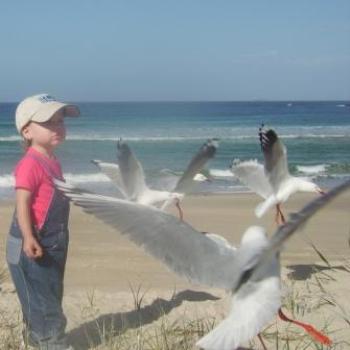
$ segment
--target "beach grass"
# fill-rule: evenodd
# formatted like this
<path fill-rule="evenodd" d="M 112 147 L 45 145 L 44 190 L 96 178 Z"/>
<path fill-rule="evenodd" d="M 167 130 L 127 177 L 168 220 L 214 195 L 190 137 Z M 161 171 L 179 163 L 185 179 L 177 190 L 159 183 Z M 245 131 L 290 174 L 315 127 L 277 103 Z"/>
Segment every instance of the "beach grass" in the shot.
<path fill-rule="evenodd" d="M 7 280 L 8 280 L 9 274 L 8 276 L 8 272 L 6 268 L 7 267 L 4 267 L 0 268 L 0 288 L 2 284 Z"/>
<path fill-rule="evenodd" d="M 349 339 L 345 335 L 350 333 L 350 316 L 345 305 L 341 303 L 329 290 L 329 286 L 342 282 L 339 278 L 350 277 L 350 264 L 348 260 L 344 260 L 341 276 L 328 260 L 329 268 L 327 272 L 315 269 L 311 277 L 302 283 L 289 278 L 287 273 L 283 278 L 284 291 L 283 306 L 284 312 L 294 319 L 302 320 L 315 325 L 317 329 L 333 340 L 332 346 L 321 345 L 300 328 L 277 319 L 267 326 L 261 334 L 268 349 L 283 350 L 319 350 L 330 349 L 339 350 L 350 349 Z M 77 349 L 122 350 L 185 350 L 196 349 L 195 344 L 197 340 L 206 334 L 218 324 L 223 319 L 209 313 L 207 317 L 193 318 L 193 314 L 187 314 L 186 311 L 174 318 L 168 313 L 164 312 L 155 322 L 143 324 L 143 318 L 140 314 L 138 327 L 128 327 L 128 321 L 122 327 L 118 326 L 114 327 L 112 323 L 99 323 L 100 310 L 98 306 L 99 302 L 94 291 L 88 293 L 81 306 L 82 320 L 95 320 L 94 325 L 86 329 L 84 347 L 79 347 L 80 339 L 72 339 Z M 4 311 L 0 311 L 0 348 L 6 350 L 19 349 L 21 328 L 20 313 L 18 308 L 15 316 Z M 137 314 L 145 305 L 144 298 L 147 292 L 140 284 L 136 287 L 130 285 L 130 294 L 132 298 L 132 307 Z M 247 348 L 241 349 L 262 349 L 258 339 L 253 339 Z M 2 283 L 8 279 L 8 273 L 4 267 L 0 273 Z"/>

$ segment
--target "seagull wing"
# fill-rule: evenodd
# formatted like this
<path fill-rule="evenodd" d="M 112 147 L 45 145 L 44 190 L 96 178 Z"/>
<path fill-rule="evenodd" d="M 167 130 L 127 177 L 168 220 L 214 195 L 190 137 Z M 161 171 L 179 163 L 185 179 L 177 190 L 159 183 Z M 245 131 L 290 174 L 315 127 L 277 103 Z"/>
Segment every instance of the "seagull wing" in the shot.
<path fill-rule="evenodd" d="M 290 175 L 289 174 L 287 159 L 287 152 L 286 148 L 282 142 L 278 137 L 275 131 L 271 129 L 267 131 L 261 128 L 259 132 L 259 136 L 260 142 L 264 157 L 264 163 L 265 173 L 270 182 L 271 185 L 275 192 L 277 192 L 281 183 L 287 179 Z"/>
<path fill-rule="evenodd" d="M 215 241 L 219 246 L 223 246 L 225 250 L 226 248 L 230 249 L 234 251 L 238 250 L 237 249 L 235 246 L 231 245 L 231 243 L 226 240 L 223 236 L 213 233 L 205 233 L 206 237 L 210 239 Z"/>
<path fill-rule="evenodd" d="M 238 266 L 235 251 L 208 238 L 184 222 L 155 208 L 120 199 L 87 193 L 80 190 L 75 191 L 74 186 L 55 180 L 56 187 L 60 190 L 77 205 L 83 208 L 85 212 L 93 215 L 125 235 L 132 241 L 143 248 L 147 252 L 164 263 L 168 268 L 191 281 L 228 290 L 232 288 L 234 277 L 239 275 L 237 270 Z"/>
<path fill-rule="evenodd" d="M 97 166 L 103 174 L 105 174 L 118 189 L 124 197 L 124 198 L 128 198 L 123 187 L 123 182 L 118 164 L 115 163 L 103 162 L 99 160 L 92 160 L 91 162 Z"/>
<path fill-rule="evenodd" d="M 254 192 L 266 199 L 270 196 L 273 192 L 272 188 L 265 174 L 264 167 L 263 165 L 257 162 L 257 160 L 252 160 L 244 161 L 234 160 L 231 166 L 231 171 L 242 183 L 248 187 Z"/>
<path fill-rule="evenodd" d="M 215 139 L 210 139 L 205 143 L 203 144 L 199 150 L 192 159 L 189 164 L 185 171 L 177 183 L 175 187 L 174 192 L 185 193 L 190 190 L 194 183 L 194 178 L 196 174 L 200 172 L 209 159 L 214 158 L 215 154 L 218 147 L 218 141 Z"/>
<path fill-rule="evenodd" d="M 118 151 L 117 154 L 118 163 L 123 184 L 123 186 L 127 195 L 128 199 L 135 200 L 148 188 L 145 182 L 144 172 L 141 164 L 129 147 L 126 142 L 119 140 L 117 146 Z"/>

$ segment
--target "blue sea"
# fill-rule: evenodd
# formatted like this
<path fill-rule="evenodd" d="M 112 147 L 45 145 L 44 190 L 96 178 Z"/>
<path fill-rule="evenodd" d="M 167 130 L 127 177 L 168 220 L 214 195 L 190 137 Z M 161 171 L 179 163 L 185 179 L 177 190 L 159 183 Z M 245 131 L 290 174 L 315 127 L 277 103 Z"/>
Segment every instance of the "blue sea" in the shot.
<path fill-rule="evenodd" d="M 233 177 L 228 167 L 234 158 L 262 160 L 258 137 L 258 129 L 262 122 L 276 131 L 287 147 L 291 174 L 310 178 L 325 187 L 330 187 L 350 177 L 350 101 L 308 102 L 257 102 L 137 102 L 77 103 L 82 111 L 80 118 L 67 118 L 67 141 L 57 149 L 57 155 L 61 160 L 66 179 L 82 187 L 99 192 L 114 194 L 114 189 L 107 178 L 89 161 L 95 159 L 116 162 L 116 141 L 121 138 L 127 141 L 143 165 L 147 181 L 151 187 L 164 189 L 170 186 L 182 172 L 193 155 L 206 140 L 214 137 L 220 140 L 217 156 L 207 164 L 207 169 L 214 178 L 212 182 L 200 183 L 194 191 L 198 193 L 227 193 L 247 191 L 248 190 Z M 15 165 L 22 155 L 21 140 L 17 133 L 14 125 L 15 103 L 0 103 L 0 198 L 5 199 L 14 197 L 12 172 Z M 169 169 L 174 175 L 169 176 Z"/>

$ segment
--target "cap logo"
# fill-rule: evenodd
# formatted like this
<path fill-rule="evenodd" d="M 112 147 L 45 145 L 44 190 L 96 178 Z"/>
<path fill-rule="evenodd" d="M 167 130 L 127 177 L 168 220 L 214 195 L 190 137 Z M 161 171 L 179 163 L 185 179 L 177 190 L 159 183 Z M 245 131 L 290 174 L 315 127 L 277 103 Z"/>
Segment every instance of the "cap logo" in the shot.
<path fill-rule="evenodd" d="M 52 96 L 48 95 L 44 95 L 39 97 L 39 101 L 42 103 L 46 103 L 56 101 L 56 99 Z"/>

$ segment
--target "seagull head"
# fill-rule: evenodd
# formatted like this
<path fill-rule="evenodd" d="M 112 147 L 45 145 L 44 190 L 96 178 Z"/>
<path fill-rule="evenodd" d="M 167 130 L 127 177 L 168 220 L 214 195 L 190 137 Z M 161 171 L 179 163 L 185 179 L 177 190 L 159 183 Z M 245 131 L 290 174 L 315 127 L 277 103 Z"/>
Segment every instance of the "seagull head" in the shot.
<path fill-rule="evenodd" d="M 250 226 L 245 232 L 241 240 L 241 245 L 256 243 L 261 241 L 265 242 L 267 237 L 266 232 L 264 228 L 260 226 Z"/>
<path fill-rule="evenodd" d="M 326 192 L 316 184 L 314 182 L 307 180 L 302 179 L 298 179 L 298 186 L 301 192 L 302 191 L 307 192 L 318 193 L 324 195 Z"/>

